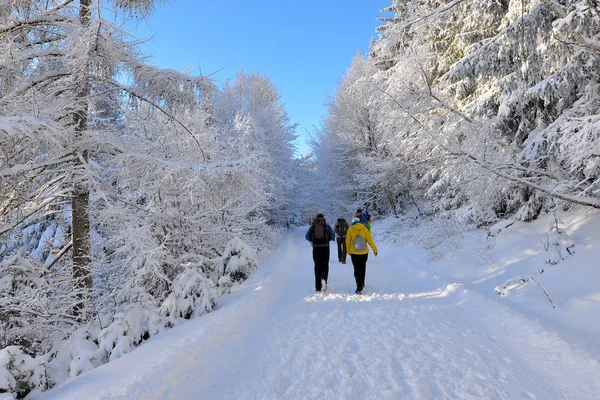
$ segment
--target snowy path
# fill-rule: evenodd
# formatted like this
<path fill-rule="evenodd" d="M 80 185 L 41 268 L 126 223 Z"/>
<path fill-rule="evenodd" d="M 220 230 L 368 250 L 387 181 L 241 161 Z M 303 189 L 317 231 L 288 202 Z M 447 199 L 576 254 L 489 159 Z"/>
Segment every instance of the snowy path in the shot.
<path fill-rule="evenodd" d="M 225 298 L 219 310 L 150 340 L 138 350 L 36 398 L 71 399 L 437 399 L 600 399 L 600 363 L 552 332 L 498 302 L 467 290 L 458 282 L 446 282 L 416 265 L 393 249 L 381 244 L 379 258 L 370 257 L 367 268 L 366 295 L 355 295 L 351 264 L 331 262 L 328 293 L 314 294 L 311 250 L 303 238 L 304 230 L 297 230 L 290 235 L 268 265 L 262 267 L 243 289 Z"/>

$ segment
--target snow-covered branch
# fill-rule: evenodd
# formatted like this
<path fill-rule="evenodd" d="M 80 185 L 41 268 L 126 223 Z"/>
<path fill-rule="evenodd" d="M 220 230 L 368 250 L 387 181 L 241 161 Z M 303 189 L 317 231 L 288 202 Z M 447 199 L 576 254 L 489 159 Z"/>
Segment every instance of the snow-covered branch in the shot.
<path fill-rule="evenodd" d="M 42 210 L 58 198 L 69 192 L 67 191 L 63 191 L 51 196 L 50 196 L 31 208 L 13 224 L 5 224 L 4 226 L 0 225 L 0 236 L 10 231 L 27 220 L 30 217 L 41 210 Z"/>
<path fill-rule="evenodd" d="M 547 194 L 552 197 L 572 203 L 594 208 L 600 208 L 600 199 L 592 197 L 580 196 L 572 195 L 563 193 L 559 193 L 549 188 L 530 181 L 525 178 L 515 176 L 501 172 L 501 169 L 510 168 L 512 167 L 505 165 L 501 166 L 480 160 L 474 156 L 465 152 L 458 153 L 448 150 L 449 154 L 463 156 L 495 175 L 506 179 L 510 181 L 518 183 Z M 527 172 L 532 175 L 536 175 L 536 171 L 520 168 L 513 168 L 522 171 Z M 558 180 L 558 178 L 551 176 L 553 180 Z M 542 176 L 550 176 L 546 173 L 543 173 Z"/>
<path fill-rule="evenodd" d="M 204 162 L 208 161 L 205 153 L 202 147 L 195 134 L 191 131 L 189 127 L 187 126 L 172 114 L 155 102 L 141 94 L 137 93 L 134 89 L 121 84 L 113 80 L 104 80 L 103 82 L 110 85 L 114 86 L 119 89 L 125 92 L 139 100 L 144 102 L 163 113 L 166 116 L 180 126 L 184 131 L 188 133 L 201 152 Z"/>
<path fill-rule="evenodd" d="M 403 30 L 408 28 L 422 21 L 443 13 L 450 10 L 458 4 L 462 3 L 465 0 L 452 0 L 449 4 L 441 6 L 431 11 L 418 16 L 408 21 L 400 23 L 400 29 Z"/>

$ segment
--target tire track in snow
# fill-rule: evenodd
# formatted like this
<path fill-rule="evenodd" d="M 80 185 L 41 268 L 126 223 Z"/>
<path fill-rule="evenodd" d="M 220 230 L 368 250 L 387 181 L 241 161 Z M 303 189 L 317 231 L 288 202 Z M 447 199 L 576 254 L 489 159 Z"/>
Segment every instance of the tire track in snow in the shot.
<path fill-rule="evenodd" d="M 545 399 L 561 399 L 565 398 L 561 392 L 560 388 L 553 379 L 544 373 L 533 369 L 523 357 L 509 344 L 478 326 L 478 319 L 459 306 L 456 315 L 463 325 L 467 334 L 461 335 L 456 331 L 450 330 L 449 332 L 455 339 L 463 344 L 475 354 L 479 356 L 490 373 L 495 373 L 496 365 L 502 363 L 511 366 L 507 370 L 509 375 L 502 376 L 510 398 L 517 398 L 524 395 L 528 398 L 537 398 L 533 392 L 538 393 Z M 520 390 L 515 390 L 509 382 L 515 385 Z"/>
<path fill-rule="evenodd" d="M 291 344 L 287 345 L 283 339 L 278 342 L 278 350 L 287 356 L 270 357 L 268 352 L 260 364 L 270 366 L 262 375 L 261 383 L 250 386 L 244 398 L 400 398 L 565 398 L 569 392 L 560 387 L 551 377 L 543 372 L 545 365 L 536 365 L 540 360 L 526 360 L 505 340 L 489 341 L 495 337 L 489 330 L 477 326 L 481 321 L 468 317 L 461 305 L 465 301 L 442 287 L 435 290 L 404 295 L 375 293 L 370 296 L 358 296 L 333 292 L 326 295 L 306 296 L 306 304 L 295 303 L 290 312 L 306 309 L 292 321 L 275 326 L 274 332 L 288 339 Z M 431 277 L 429 273 L 420 271 L 417 275 L 419 279 Z M 362 337 L 359 341 L 345 333 L 354 332 Z M 370 323 L 378 332 L 365 330 Z M 337 303 L 339 307 L 322 307 L 329 303 Z M 418 303 L 405 301 L 409 299 L 418 299 Z M 461 336 L 462 330 L 471 333 Z M 396 303 L 396 307 L 386 307 L 392 303 Z M 510 340 L 510 329 L 505 337 Z M 433 276 L 439 285 L 439 277 Z M 398 334 L 404 328 L 404 336 Z M 313 387 L 306 382 L 315 382 Z"/>
<path fill-rule="evenodd" d="M 483 347 L 495 348 L 501 353 L 505 353 L 505 358 L 516 362 L 517 374 L 522 374 L 524 380 L 530 379 L 529 384 L 539 388 L 539 382 L 544 382 L 540 390 L 549 392 L 543 397 L 552 398 L 575 398 L 579 399 L 592 398 L 590 393 L 600 393 L 600 363 L 583 349 L 566 341 L 558 334 L 500 301 L 489 298 L 478 292 L 465 289 L 468 293 L 460 302 L 465 323 L 482 334 L 485 340 L 480 342 Z M 420 271 L 438 280 L 440 276 L 407 258 L 404 262 L 416 271 Z M 497 331 L 504 332 L 503 340 Z M 523 384 L 524 390 L 531 386 Z"/>
<path fill-rule="evenodd" d="M 557 333 L 499 301 L 487 297 L 475 291 L 465 290 L 468 294 L 460 302 L 465 325 L 469 326 L 480 334 L 478 343 L 483 347 L 491 348 L 504 355 L 505 360 L 515 363 L 515 371 L 510 372 L 521 377 L 515 381 L 526 392 L 533 384 L 542 394 L 543 398 L 600 398 L 600 363 L 583 349 L 566 341 Z M 435 279 L 440 279 L 440 276 L 410 259 L 406 259 L 402 262 L 415 270 Z"/>
<path fill-rule="evenodd" d="M 440 323 L 440 317 L 449 307 L 433 305 L 404 308 L 394 307 L 397 311 L 378 309 L 373 307 L 357 310 L 354 302 L 353 309 L 336 311 L 335 315 L 324 315 L 307 311 L 295 317 L 299 322 L 287 324 L 290 329 L 280 326 L 273 330 L 291 339 L 288 346 L 280 342 L 279 351 L 287 355 L 282 359 L 267 356 L 260 364 L 271 365 L 270 372 L 263 375 L 267 380 L 255 387 L 242 398 L 338 398 L 342 399 L 360 397 L 384 399 L 405 398 L 471 398 L 481 395 L 497 397 L 498 391 L 485 382 L 478 384 L 471 381 L 454 387 L 446 380 L 431 380 L 432 371 L 438 371 L 440 376 L 448 373 L 443 364 L 451 365 L 455 351 L 450 350 L 456 343 L 449 343 L 436 351 L 434 344 L 421 334 L 428 329 L 434 332 L 433 339 L 439 339 L 440 332 L 447 328 L 446 324 Z M 464 370 L 464 365 L 455 365 L 455 372 Z M 282 380 L 288 383 L 284 391 L 279 384 Z M 316 382 L 314 387 L 307 387 L 306 382 Z M 403 321 L 406 326 L 398 325 L 398 321 Z M 361 307 L 366 303 L 358 303 Z M 364 329 L 370 325 L 372 329 Z"/>
<path fill-rule="evenodd" d="M 487 298 L 481 294 L 468 291 L 469 295 L 459 305 L 464 323 L 479 334 L 481 344 L 494 350 L 513 365 L 512 374 L 522 378 L 517 380 L 527 389 L 533 385 L 546 398 L 552 399 L 575 398 L 579 399 L 590 398 L 590 393 L 600 393 L 600 364 L 575 346 L 565 341 L 556 333 L 544 327 L 534 320 L 527 318 L 504 304 Z"/>

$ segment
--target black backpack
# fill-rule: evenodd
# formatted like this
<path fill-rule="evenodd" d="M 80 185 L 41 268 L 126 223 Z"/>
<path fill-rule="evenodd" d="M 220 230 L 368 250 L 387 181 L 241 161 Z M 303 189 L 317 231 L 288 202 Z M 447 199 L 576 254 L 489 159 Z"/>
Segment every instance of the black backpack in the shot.
<path fill-rule="evenodd" d="M 338 220 L 338 224 L 337 227 L 338 233 L 337 231 L 338 236 L 345 236 L 347 235 L 348 225 L 346 221 L 347 220 L 341 219 L 343 220 Z"/>
<path fill-rule="evenodd" d="M 327 244 L 330 239 L 328 230 L 326 224 L 326 220 L 323 218 L 318 218 L 314 220 L 312 227 L 312 244 Z"/>

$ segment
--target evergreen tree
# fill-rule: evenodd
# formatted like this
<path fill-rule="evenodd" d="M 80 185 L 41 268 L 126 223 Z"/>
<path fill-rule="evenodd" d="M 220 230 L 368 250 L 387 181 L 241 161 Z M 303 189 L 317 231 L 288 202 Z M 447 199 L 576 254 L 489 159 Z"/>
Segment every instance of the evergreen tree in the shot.
<path fill-rule="evenodd" d="M 594 119 L 583 122 L 583 115 L 595 115 L 593 100 L 598 81 L 598 59 L 595 47 L 598 35 L 597 5 L 579 1 L 472 1 L 450 0 L 442 2 L 414 2 L 394 1 L 386 11 L 395 12 L 393 17 L 384 19 L 380 37 L 370 48 L 370 62 L 381 70 L 382 86 L 398 107 L 387 118 L 401 117 L 404 121 L 419 121 L 414 130 L 421 132 L 420 150 L 431 148 L 412 162 L 431 161 L 422 183 L 429 194 L 440 200 L 447 198 L 445 207 L 455 208 L 470 203 L 477 206 L 479 215 L 486 214 L 485 219 L 517 212 L 524 219 L 535 218 L 549 198 L 596 207 L 598 178 L 595 157 L 583 148 L 597 142 Z M 474 182 L 488 179 L 495 175 L 507 179 L 507 184 L 483 197 Z M 561 144 L 583 142 L 583 146 L 561 146 Z M 414 77 L 405 82 L 412 68 Z M 483 210 L 494 210 L 492 216 Z M 470 167 L 463 167 L 466 163 L 475 163 Z M 407 58 L 412 60 L 412 66 L 406 63 Z"/>

